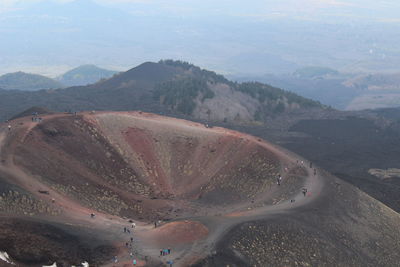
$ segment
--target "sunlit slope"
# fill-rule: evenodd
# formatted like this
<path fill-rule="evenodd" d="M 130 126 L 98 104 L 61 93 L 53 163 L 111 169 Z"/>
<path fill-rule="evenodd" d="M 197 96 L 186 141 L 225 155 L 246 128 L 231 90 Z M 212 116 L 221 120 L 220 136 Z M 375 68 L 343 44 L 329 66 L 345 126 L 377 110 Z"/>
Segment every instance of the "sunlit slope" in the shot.
<path fill-rule="evenodd" d="M 236 132 L 218 128 L 207 128 L 203 125 L 180 120 L 147 114 L 131 113 L 101 113 L 75 116 L 64 116 L 48 117 L 40 124 L 33 128 L 20 145 L 16 147 L 15 163 L 57 191 L 80 202 L 85 206 L 116 215 L 145 218 L 160 216 L 173 207 L 178 207 L 183 210 L 192 203 L 231 204 L 247 202 L 270 189 L 280 171 L 281 163 L 277 156 L 254 140 L 248 138 Z"/>

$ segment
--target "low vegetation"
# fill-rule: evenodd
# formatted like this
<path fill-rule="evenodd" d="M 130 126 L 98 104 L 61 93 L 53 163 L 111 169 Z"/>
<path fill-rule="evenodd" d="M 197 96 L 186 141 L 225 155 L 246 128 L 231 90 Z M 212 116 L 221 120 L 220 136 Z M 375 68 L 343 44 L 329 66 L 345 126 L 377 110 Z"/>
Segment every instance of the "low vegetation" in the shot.
<path fill-rule="evenodd" d="M 196 106 L 195 100 L 200 93 L 202 101 L 208 98 L 212 98 L 215 96 L 214 92 L 210 90 L 206 80 L 193 78 L 189 77 L 190 78 L 186 78 L 165 82 L 157 85 L 154 93 L 154 97 L 160 100 L 161 104 L 167 105 L 167 106 L 184 114 L 191 115 Z"/>

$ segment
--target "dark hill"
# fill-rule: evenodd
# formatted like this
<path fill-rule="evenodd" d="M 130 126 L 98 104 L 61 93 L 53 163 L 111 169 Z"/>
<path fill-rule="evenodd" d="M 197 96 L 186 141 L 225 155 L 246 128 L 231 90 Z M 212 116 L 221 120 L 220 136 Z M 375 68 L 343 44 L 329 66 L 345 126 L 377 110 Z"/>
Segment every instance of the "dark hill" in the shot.
<path fill-rule="evenodd" d="M 269 116 L 298 110 L 319 109 L 324 108 L 321 104 L 304 98 L 292 93 L 260 83 L 245 83 L 241 84 L 230 82 L 222 76 L 210 71 L 205 70 L 185 62 L 168 60 L 157 63 L 148 62 L 130 70 L 114 76 L 110 79 L 86 86 L 72 87 L 60 90 L 44 90 L 36 92 L 22 92 L 0 91 L 1 119 L 6 119 L 32 106 L 42 106 L 56 111 L 97 110 L 141 110 L 167 114 L 183 115 L 193 119 L 202 119 L 219 122 L 251 123 L 255 122 L 262 123 Z"/>
<path fill-rule="evenodd" d="M 149 87 L 147 86 L 153 87 L 157 83 L 175 78 L 173 77 L 182 71 L 175 68 L 165 65 L 151 62 L 147 62 L 138 66 L 127 71 L 114 76 L 112 78 L 95 85 L 98 88 L 114 89 L 125 88 L 129 88 L 134 89 L 140 86 Z"/>
<path fill-rule="evenodd" d="M 397 266 L 399 260 L 395 247 L 398 247 L 400 235 L 399 231 L 392 232 L 399 224 L 399 214 L 390 209 L 346 183 L 326 173 L 327 184 L 318 200 L 283 216 L 275 215 L 242 224 L 230 229 L 223 239 L 217 244 L 217 248 L 213 255 L 199 262 L 195 267 L 228 266 L 284 266 L 344 266 L 358 267 L 365 266 L 371 267 L 380 266 Z"/>
<path fill-rule="evenodd" d="M 18 114 L 11 118 L 11 120 L 18 119 L 16 118 L 21 118 L 27 116 L 31 116 L 33 114 L 42 115 L 46 114 L 50 114 L 54 113 L 45 108 L 39 107 L 32 107 Z"/>
<path fill-rule="evenodd" d="M 11 73 L 0 76 L 0 88 L 7 90 L 16 90 L 33 91 L 43 89 L 55 89 L 63 87 L 61 84 L 54 80 L 44 76 L 35 74 L 31 74 L 22 72 L 17 72 L 15 73 Z"/>
<path fill-rule="evenodd" d="M 94 65 L 82 65 L 67 72 L 58 78 L 58 79 L 63 85 L 67 87 L 74 86 L 81 86 L 95 83 L 103 79 L 107 79 L 111 77 L 118 72 L 110 70 L 100 68 Z"/>

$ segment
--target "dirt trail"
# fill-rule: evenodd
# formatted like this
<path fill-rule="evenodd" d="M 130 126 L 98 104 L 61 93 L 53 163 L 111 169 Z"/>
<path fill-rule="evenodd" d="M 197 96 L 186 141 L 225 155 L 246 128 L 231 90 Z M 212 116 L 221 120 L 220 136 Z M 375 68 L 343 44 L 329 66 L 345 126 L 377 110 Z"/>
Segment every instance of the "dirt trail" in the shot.
<path fill-rule="evenodd" d="M 231 229 L 235 226 L 242 223 L 247 222 L 266 219 L 271 216 L 279 214 L 283 215 L 316 199 L 321 191 L 324 183 L 322 178 L 318 175 L 314 175 L 310 168 L 306 181 L 303 186 L 308 189 L 307 195 L 305 197 L 300 190 L 298 194 L 290 199 L 287 200 L 275 205 L 269 205 L 248 210 L 238 210 L 237 212 L 224 214 L 224 213 L 220 216 L 205 216 L 188 218 L 184 218 L 184 220 L 201 222 L 209 229 L 209 234 L 204 240 L 198 240 L 192 244 L 185 247 L 178 247 L 174 248 L 174 253 L 164 258 L 165 262 L 170 260 L 174 260 L 174 266 L 188 266 L 205 257 L 213 253 L 219 240 Z M 158 252 L 155 250 L 148 250 L 154 253 Z M 294 203 L 290 201 L 294 199 Z"/>
<path fill-rule="evenodd" d="M 206 209 L 202 216 L 180 218 L 174 222 L 166 224 L 162 228 L 154 229 L 153 224 L 145 224 L 137 222 L 138 227 L 134 230 L 133 236 L 134 240 L 133 251 L 153 262 L 161 262 L 165 263 L 171 259 L 174 263 L 173 267 L 182 266 L 187 266 L 213 253 L 216 243 L 233 227 L 244 222 L 265 219 L 273 215 L 288 213 L 316 199 L 322 190 L 324 183 L 317 168 L 317 175 L 313 174 L 314 169 L 304 165 L 306 161 L 298 156 L 252 136 L 247 135 L 217 127 L 209 129 L 198 123 L 186 122 L 177 119 L 145 114 L 139 117 L 143 120 L 159 120 L 163 123 L 174 124 L 191 131 L 202 132 L 217 132 L 226 135 L 236 135 L 256 143 L 274 153 L 281 161 L 282 187 L 284 187 L 286 177 L 291 169 L 295 167 L 303 167 L 307 172 L 303 186 L 308 189 L 307 196 L 303 196 L 300 187 L 297 194 L 274 205 L 267 205 L 263 202 L 273 193 L 279 191 L 280 187 L 274 186 L 269 194 L 265 194 L 257 198 L 254 204 L 249 203 L 237 205 L 226 209 L 222 207 L 216 207 L 210 210 Z M 121 229 L 129 224 L 125 219 L 103 214 L 83 206 L 76 201 L 54 190 L 39 179 L 31 176 L 16 166 L 13 161 L 14 150 L 37 124 L 24 117 L 13 124 L 23 121 L 23 125 L 18 125 L 9 132 L 5 125 L 0 125 L 0 158 L 6 159 L 0 163 L 0 173 L 11 182 L 32 193 L 37 197 L 48 203 L 52 203 L 62 210 L 62 215 L 58 217 L 51 217 L 49 220 L 95 228 L 114 235 L 112 242 L 119 244 L 124 244 L 130 236 L 122 233 Z M 201 228 L 204 235 L 198 235 L 193 241 L 188 237 L 188 242 L 178 242 L 171 239 L 171 244 L 168 245 L 168 236 L 178 233 L 184 235 L 178 228 L 184 225 L 190 232 Z M 123 266 L 122 262 L 131 262 L 128 248 L 121 248 L 119 256 L 120 264 L 111 263 L 104 266 Z M 171 248 L 172 254 L 165 256 L 160 256 L 160 249 Z M 45 120 L 67 115 L 61 114 L 43 116 Z M 49 191 L 49 195 L 39 194 L 39 190 Z M 90 213 L 96 213 L 96 219 L 90 219 Z M 3 149 L 7 143 L 6 156 Z M 144 266 L 143 260 L 139 266 Z M 90 113 L 84 113 L 90 117 Z"/>

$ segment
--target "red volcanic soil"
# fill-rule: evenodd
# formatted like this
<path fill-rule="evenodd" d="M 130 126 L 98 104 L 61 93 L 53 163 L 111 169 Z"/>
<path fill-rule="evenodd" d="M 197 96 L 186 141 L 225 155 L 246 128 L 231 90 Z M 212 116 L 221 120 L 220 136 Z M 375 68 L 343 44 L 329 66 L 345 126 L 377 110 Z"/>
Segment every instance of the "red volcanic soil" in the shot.
<path fill-rule="evenodd" d="M 251 136 L 217 127 L 209 128 L 197 123 L 138 112 L 101 112 L 92 113 L 44 115 L 41 123 L 32 122 L 30 118 L 20 118 L 11 122 L 11 130 L 4 124 L 0 124 L 0 219 L 0 247 L 20 266 L 33 265 L 49 265 L 56 261 L 61 266 L 77 265 L 87 260 L 91 266 L 132 266 L 132 259 L 138 260 L 138 266 L 164 266 L 168 260 L 174 260 L 174 267 L 189 266 L 205 258 L 199 266 L 397 266 L 400 235 L 399 215 L 381 204 L 321 170 L 312 168 L 304 159 Z M 159 256 L 161 248 L 171 248 L 171 255 Z M 162 221 L 158 228 L 154 228 L 154 221 Z M 118 256 L 118 264 L 113 263 L 114 256 Z M 302 195 L 302 188 L 307 188 L 307 194 Z"/>
<path fill-rule="evenodd" d="M 60 114 L 43 116 L 43 123 L 34 123 L 28 118 L 21 118 L 12 122 L 12 133 L 3 125 L 0 132 L 0 186 L 4 174 L 7 182 L 21 188 L 20 192 L 29 192 L 29 196 L 23 196 L 19 193 L 6 193 L 11 196 L 7 203 L 21 203 L 20 212 L 11 214 L 23 217 L 28 216 L 24 204 L 37 202 L 41 213 L 29 210 L 29 217 L 33 220 L 40 217 L 51 222 L 63 223 L 103 233 L 107 244 L 118 245 L 120 264 L 129 264 L 131 249 L 140 264 L 147 260 L 149 264 L 159 264 L 158 252 L 161 246 L 174 248 L 174 257 L 184 262 L 193 260 L 208 253 L 217 239 L 224 233 L 223 229 L 246 220 L 246 216 L 259 216 L 267 211 L 269 203 L 280 203 L 299 193 L 298 189 L 304 182 L 309 173 L 304 167 L 296 163 L 296 158 L 267 143 L 248 135 L 218 127 L 208 128 L 201 124 L 178 119 L 137 112 L 98 112 L 100 113 Z M 153 222 L 159 220 L 174 221 L 152 229 Z M 283 176 L 283 184 L 278 187 L 275 182 L 279 174 Z M 135 240 L 133 247 L 125 246 L 131 236 Z M 131 233 L 122 232 L 125 226 L 131 229 Z M 138 227 L 132 230 L 130 221 L 136 223 Z M 104 256 L 111 261 L 112 254 Z M 295 173 L 292 169 L 305 169 Z M 291 204 L 286 203 L 283 207 L 287 209 Z M 96 214 L 95 218 L 90 218 L 90 213 Z M 187 218 L 198 216 L 195 221 Z M 252 213 L 242 213 L 251 209 Z M 260 212 L 255 211 L 262 206 Z M 223 216 L 230 213 L 231 217 Z"/>
<path fill-rule="evenodd" d="M 149 233 L 147 235 L 148 240 L 156 245 L 160 247 L 181 245 L 182 244 L 189 243 L 200 240 L 206 237 L 209 232 L 208 228 L 204 225 L 198 222 L 185 220 L 186 221 L 182 221 L 172 222 L 167 224 L 159 227 L 153 230 Z"/>
<path fill-rule="evenodd" d="M 153 175 L 157 178 L 158 185 L 161 192 L 171 192 L 171 187 L 167 180 L 166 174 L 165 174 L 158 156 L 155 151 L 156 150 L 155 143 L 156 141 L 149 133 L 142 129 L 134 128 L 129 128 L 122 133 L 126 141 L 137 154 L 140 155 L 142 161 L 147 171 L 151 171 Z"/>
<path fill-rule="evenodd" d="M 97 126 L 140 177 L 139 180 L 149 186 L 157 198 L 193 200 L 201 199 L 202 202 L 211 202 L 215 204 L 221 204 L 225 201 L 232 203 L 240 202 L 263 192 L 272 184 L 281 167 L 279 157 L 247 136 L 236 132 L 220 128 L 209 129 L 200 124 L 181 120 L 145 114 L 125 113 L 126 114 L 104 113 L 94 117 Z M 215 197 L 219 193 L 226 195 L 226 199 Z"/>

